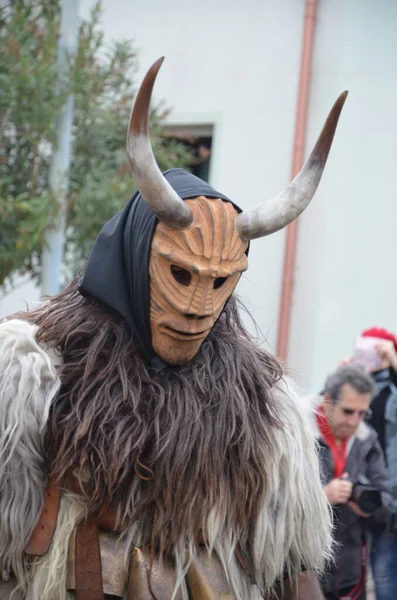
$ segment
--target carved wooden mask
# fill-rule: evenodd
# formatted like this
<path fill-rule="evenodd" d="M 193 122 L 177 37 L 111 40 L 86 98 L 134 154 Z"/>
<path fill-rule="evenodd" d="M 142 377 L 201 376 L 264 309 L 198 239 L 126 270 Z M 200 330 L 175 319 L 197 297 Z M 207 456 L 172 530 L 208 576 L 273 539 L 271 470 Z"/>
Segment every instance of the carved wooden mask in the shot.
<path fill-rule="evenodd" d="M 219 199 L 209 199 L 201 196 L 185 202 L 194 214 L 193 224 L 187 229 L 180 231 L 171 228 L 163 222 L 158 223 L 153 239 L 150 262 L 150 319 L 153 349 L 168 365 L 183 365 L 193 359 L 221 313 L 227 300 L 231 295 L 242 273 L 248 266 L 246 252 L 248 244 L 239 237 L 235 225 L 237 213 L 232 204 Z"/>

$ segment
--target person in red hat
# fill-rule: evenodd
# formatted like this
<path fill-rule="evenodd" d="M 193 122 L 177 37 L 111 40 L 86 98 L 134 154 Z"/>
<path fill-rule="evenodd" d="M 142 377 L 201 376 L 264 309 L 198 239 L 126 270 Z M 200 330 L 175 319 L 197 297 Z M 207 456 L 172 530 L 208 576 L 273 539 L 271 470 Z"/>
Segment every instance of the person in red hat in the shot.
<path fill-rule="evenodd" d="M 371 367 L 371 358 L 366 368 L 371 374 L 377 386 L 377 394 L 371 405 L 372 414 L 368 422 L 376 431 L 386 459 L 394 500 L 394 511 L 386 525 L 372 522 L 369 525 L 373 535 L 371 561 L 377 600 L 397 600 L 397 336 L 384 328 L 373 327 L 362 332 L 361 339 L 367 343 L 372 344 L 374 359 Z"/>

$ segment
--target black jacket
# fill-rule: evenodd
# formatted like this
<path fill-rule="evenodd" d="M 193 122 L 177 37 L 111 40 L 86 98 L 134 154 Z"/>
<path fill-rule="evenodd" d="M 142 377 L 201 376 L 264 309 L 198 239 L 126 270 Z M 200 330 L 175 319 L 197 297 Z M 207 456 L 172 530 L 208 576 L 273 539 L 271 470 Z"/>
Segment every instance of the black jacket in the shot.
<path fill-rule="evenodd" d="M 359 517 L 346 505 L 333 506 L 334 520 L 335 562 L 329 568 L 323 582 L 324 591 L 328 592 L 353 587 L 359 581 L 361 573 L 361 545 L 366 536 L 365 520 Z M 385 462 L 382 450 L 378 441 L 376 432 L 363 421 L 358 428 L 355 435 L 349 440 L 347 448 L 347 460 L 345 470 L 353 482 L 362 476 L 366 477 L 371 484 L 380 488 L 383 506 L 370 518 L 379 521 L 387 520 L 389 512 L 389 507 L 392 501 Z M 324 485 L 328 484 L 333 478 L 334 465 L 331 451 L 322 438 L 318 431 L 317 436 L 320 446 L 320 459 Z"/>

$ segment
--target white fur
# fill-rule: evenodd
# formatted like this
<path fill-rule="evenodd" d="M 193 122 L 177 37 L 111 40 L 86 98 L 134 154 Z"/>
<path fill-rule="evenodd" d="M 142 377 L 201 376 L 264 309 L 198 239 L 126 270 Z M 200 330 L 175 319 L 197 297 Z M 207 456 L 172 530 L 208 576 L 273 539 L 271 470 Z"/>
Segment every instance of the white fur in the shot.
<path fill-rule="evenodd" d="M 259 520 L 255 528 L 254 547 L 254 557 L 255 578 L 259 587 L 270 590 L 285 568 L 291 578 L 296 576 L 303 565 L 308 569 L 320 572 L 324 569 L 325 563 L 332 555 L 332 520 L 328 502 L 321 486 L 316 442 L 309 430 L 309 424 L 303 404 L 290 383 L 284 381 L 277 395 L 279 413 L 284 424 L 284 431 L 274 430 L 273 435 L 273 451 L 265 468 L 268 476 L 268 484 Z M 230 540 L 226 545 L 224 536 L 214 546 L 224 565 L 229 564 L 229 576 L 238 600 L 257 600 L 259 591 L 253 587 L 247 588 L 247 583 L 231 559 L 233 548 L 238 540 Z"/>
<path fill-rule="evenodd" d="M 59 360 L 51 349 L 46 350 L 35 341 L 36 327 L 20 320 L 11 320 L 0 323 L 0 560 L 5 571 L 12 570 L 21 583 L 25 577 L 23 549 L 33 530 L 42 508 L 44 491 L 46 483 L 43 471 L 42 443 L 51 403 L 57 393 L 60 383 L 56 368 Z"/>
<path fill-rule="evenodd" d="M 49 552 L 39 559 L 35 560 L 31 567 L 29 584 L 26 596 L 26 600 L 73 600 L 74 594 L 68 593 L 66 584 L 67 572 L 67 562 L 69 543 L 72 534 L 79 522 L 82 521 L 86 514 L 85 506 L 79 497 L 71 494 L 64 494 L 61 501 L 56 530 Z"/>
<path fill-rule="evenodd" d="M 67 550 L 71 533 L 84 514 L 84 507 L 76 497 L 65 495 L 62 500 L 54 539 L 48 554 L 33 563 L 28 582 L 24 574 L 23 548 L 36 522 L 42 506 L 45 483 L 42 470 L 42 441 L 51 403 L 60 387 L 55 365 L 60 361 L 51 348 L 45 350 L 35 340 L 36 328 L 20 321 L 9 321 L 0 325 L 0 454 L 1 460 L 0 483 L 0 556 L 6 568 L 12 568 L 27 591 L 26 600 L 69 600 L 66 588 Z M 264 465 L 268 483 L 253 541 L 253 560 L 254 576 L 258 586 L 252 586 L 235 559 L 235 547 L 241 541 L 233 531 L 225 531 L 226 516 L 215 507 L 202 527 L 207 533 L 208 550 L 216 552 L 224 568 L 237 600 L 259 600 L 265 590 L 270 590 L 286 568 L 290 576 L 296 575 L 304 564 L 305 568 L 321 571 L 331 554 L 331 518 L 327 501 L 321 487 L 315 437 L 309 430 L 310 416 L 290 383 L 284 382 L 277 391 L 277 412 L 285 427 L 270 431 L 272 451 Z M 183 579 L 186 571 L 185 548 L 176 548 L 176 574 L 184 600 L 189 597 Z M 129 548 L 140 544 L 144 523 L 136 523 L 125 532 Z M 140 495 L 140 484 L 138 480 L 131 491 L 130 503 Z M 194 544 L 190 543 L 190 552 L 194 554 Z"/>

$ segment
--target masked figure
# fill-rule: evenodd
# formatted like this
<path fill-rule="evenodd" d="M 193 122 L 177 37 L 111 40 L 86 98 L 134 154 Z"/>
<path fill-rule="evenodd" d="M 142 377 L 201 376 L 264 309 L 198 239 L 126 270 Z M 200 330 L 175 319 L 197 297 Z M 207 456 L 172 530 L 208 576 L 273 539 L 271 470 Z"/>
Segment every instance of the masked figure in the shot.
<path fill-rule="evenodd" d="M 313 197 L 326 161 L 345 95 L 339 97 L 305 166 L 286 190 L 254 211 L 244 212 L 224 195 L 180 168 L 161 174 L 152 154 L 147 125 L 150 97 L 161 59 L 148 71 L 133 107 L 127 138 L 127 153 L 138 190 L 124 209 L 104 226 L 93 247 L 84 275 L 35 310 L 9 318 L 0 325 L 0 561 L 4 581 L 0 585 L 1 599 L 16 587 L 14 598 L 33 600 L 102 600 L 106 598 L 136 600 L 253 600 L 261 598 L 321 598 L 313 572 L 321 572 L 331 552 L 330 516 L 319 478 L 316 448 L 298 400 L 278 361 L 254 343 L 242 325 L 233 292 L 248 263 L 249 240 L 278 231 L 299 215 Z"/>

